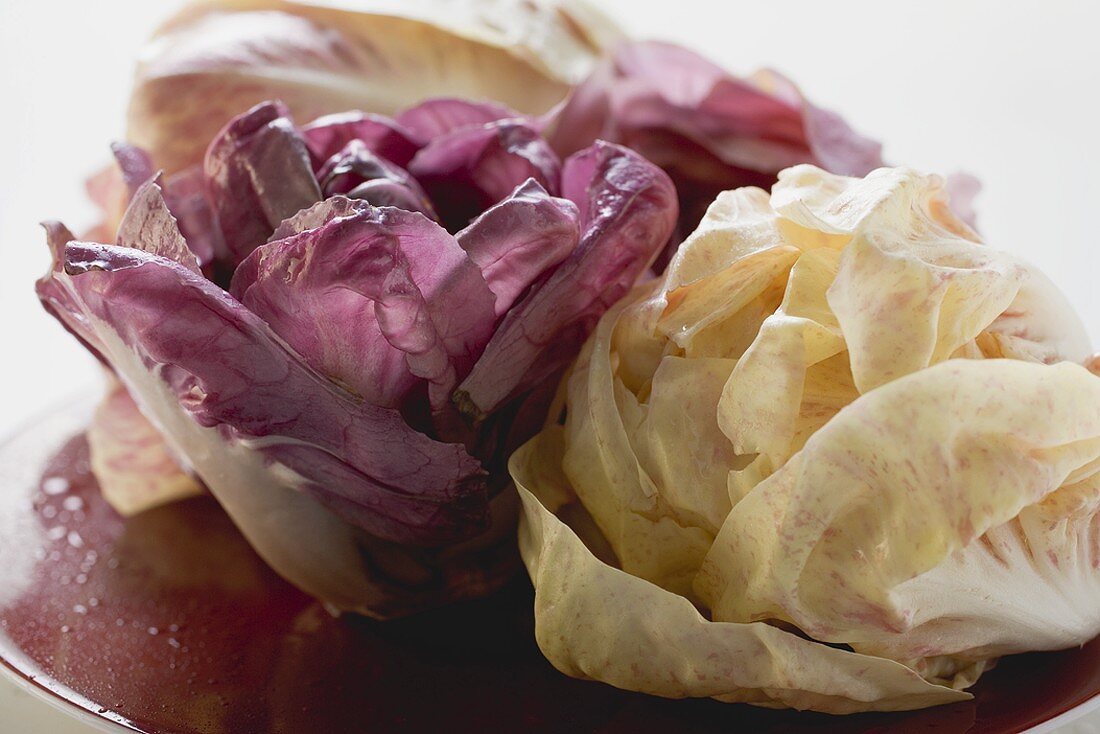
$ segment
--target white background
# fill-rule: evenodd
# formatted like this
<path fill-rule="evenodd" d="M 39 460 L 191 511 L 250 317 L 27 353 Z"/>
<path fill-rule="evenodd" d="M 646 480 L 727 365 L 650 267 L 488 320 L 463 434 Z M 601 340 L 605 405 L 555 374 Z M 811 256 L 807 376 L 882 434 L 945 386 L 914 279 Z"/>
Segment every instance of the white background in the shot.
<path fill-rule="evenodd" d="M 816 103 L 838 110 L 860 131 L 885 141 L 887 160 L 941 173 L 963 169 L 978 175 L 986 187 L 978 202 L 979 226 L 990 244 L 1031 258 L 1060 284 L 1081 313 L 1096 343 L 1100 343 L 1100 247 L 1093 222 L 1100 216 L 1100 46 L 1096 41 L 1100 4 L 1062 0 L 982 0 L 745 2 L 726 0 L 605 0 L 604 5 L 637 35 L 662 37 L 690 44 L 740 73 L 769 65 L 793 77 Z M 1 433 L 80 388 L 96 389 L 95 363 L 38 307 L 31 285 L 49 262 L 38 220 L 60 217 L 77 231 L 92 222 L 93 211 L 83 196 L 82 178 L 108 161 L 108 141 L 121 137 L 132 63 L 143 38 L 177 3 L 148 0 L 0 0 L 0 303 Z M 0 691 L 0 722 L 12 721 L 13 705 Z M 41 731 L 63 732 L 56 724 Z"/>

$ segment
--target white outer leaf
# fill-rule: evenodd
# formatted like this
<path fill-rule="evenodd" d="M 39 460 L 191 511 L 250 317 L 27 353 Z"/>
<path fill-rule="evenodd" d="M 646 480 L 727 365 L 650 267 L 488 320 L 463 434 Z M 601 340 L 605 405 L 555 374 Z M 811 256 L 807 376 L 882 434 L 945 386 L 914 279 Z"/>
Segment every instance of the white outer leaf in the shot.
<path fill-rule="evenodd" d="M 129 113 L 129 140 L 151 151 L 158 165 L 171 172 L 198 161 L 209 141 L 229 118 L 266 99 L 282 99 L 301 123 L 325 114 L 353 109 L 390 114 L 430 96 L 447 96 L 494 99 L 527 114 L 543 113 L 565 96 L 571 85 L 586 74 L 607 45 L 622 37 L 615 24 L 580 0 L 387 0 L 284 2 L 277 0 L 211 0 L 190 5 L 160 29 L 141 56 Z"/>

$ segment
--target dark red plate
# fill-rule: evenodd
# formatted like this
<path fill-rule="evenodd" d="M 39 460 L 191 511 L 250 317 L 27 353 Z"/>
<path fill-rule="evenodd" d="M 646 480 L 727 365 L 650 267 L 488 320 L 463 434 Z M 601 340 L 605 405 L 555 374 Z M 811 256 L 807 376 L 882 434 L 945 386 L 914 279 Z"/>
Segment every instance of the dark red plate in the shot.
<path fill-rule="evenodd" d="M 839 717 L 702 701 L 660 700 L 562 676 L 542 658 L 533 641 L 530 585 L 521 577 L 494 597 L 386 624 L 349 616 L 338 620 L 271 572 L 252 551 L 212 499 L 200 497 L 123 520 L 104 503 L 89 471 L 87 445 L 79 430 L 85 411 L 49 417 L 0 449 L 0 652 L 6 667 L 56 696 L 140 732 L 206 733 L 567 732 L 631 733 L 789 732 L 1021 732 L 1067 711 L 1100 694 L 1100 640 L 1079 650 L 1008 658 L 978 683 L 973 701 L 911 713 Z"/>

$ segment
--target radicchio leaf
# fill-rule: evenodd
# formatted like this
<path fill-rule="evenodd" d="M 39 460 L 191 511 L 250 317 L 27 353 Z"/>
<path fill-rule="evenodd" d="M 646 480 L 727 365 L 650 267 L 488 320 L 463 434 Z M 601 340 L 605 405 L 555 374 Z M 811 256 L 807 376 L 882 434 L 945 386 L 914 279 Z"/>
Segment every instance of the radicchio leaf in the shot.
<path fill-rule="evenodd" d="M 407 166 L 421 146 L 412 132 L 390 118 L 383 115 L 360 112 L 344 112 L 321 117 L 302 128 L 301 132 L 310 151 L 318 161 L 325 161 L 338 153 L 353 141 L 361 141 L 369 151 L 403 168 Z"/>
<path fill-rule="evenodd" d="M 464 227 L 478 214 L 507 196 L 519 185 L 531 177 L 552 194 L 556 194 L 560 175 L 560 160 L 535 128 L 525 122 L 514 120 L 503 120 L 484 125 L 464 127 L 435 138 L 419 152 L 410 164 L 409 171 L 427 191 L 446 226 L 453 232 Z"/>
<path fill-rule="evenodd" d="M 674 229 L 678 213 L 675 190 L 667 175 L 633 151 L 603 141 L 567 159 L 563 167 L 562 186 L 564 196 L 580 205 L 581 241 L 569 258 L 544 279 L 533 285 L 527 295 L 507 314 L 470 375 L 462 383 L 455 399 L 460 408 L 478 420 L 518 393 L 556 374 L 571 360 L 604 311 L 630 289 L 667 242 Z"/>
<path fill-rule="evenodd" d="M 496 297 L 495 310 L 498 317 L 503 315 L 529 286 L 565 259 L 577 245 L 580 235 L 577 206 L 569 200 L 550 196 L 534 179 L 528 179 L 507 198 L 489 209 L 456 236 L 457 241 L 480 270 Z"/>
<path fill-rule="evenodd" d="M 845 175 L 863 175 L 882 164 L 880 145 L 855 133 L 839 116 L 810 104 L 793 84 L 775 72 L 764 72 L 746 80 L 736 77 L 688 49 L 662 42 L 625 42 L 550 116 L 547 136 L 562 156 L 580 149 L 597 137 L 629 146 L 670 174 L 678 189 L 687 232 L 701 219 L 706 207 L 720 191 L 751 185 L 769 188 L 779 170 L 798 163 L 813 162 Z"/>
<path fill-rule="evenodd" d="M 316 226 L 258 248 L 236 271 L 231 290 L 251 311 L 261 317 L 319 372 L 344 385 L 370 403 L 396 407 L 420 379 L 428 381 L 433 407 L 446 405 L 453 387 L 465 376 L 491 334 L 495 322 L 494 297 L 480 271 L 450 234 L 421 214 L 390 208 L 354 209 L 350 204 L 336 205 L 325 202 L 314 207 L 321 213 L 338 215 L 320 223 L 308 212 L 298 219 Z"/>
<path fill-rule="evenodd" d="M 134 195 L 120 223 L 116 242 L 121 246 L 139 249 L 164 257 L 180 264 L 195 273 L 201 273 L 198 261 L 183 236 L 163 197 L 158 174 L 141 185 Z"/>
<path fill-rule="evenodd" d="M 44 280 L 41 288 L 66 292 L 70 320 L 118 372 L 133 395 L 156 414 L 170 441 L 184 441 L 201 434 L 203 442 L 222 441 L 233 450 L 257 453 L 277 484 L 311 494 L 359 527 L 385 539 L 424 544 L 443 543 L 470 535 L 485 523 L 485 498 L 477 465 L 460 446 L 438 443 L 410 429 L 396 411 L 364 404 L 317 375 L 271 333 L 266 324 L 214 284 L 170 260 L 136 249 L 72 242 L 66 246 L 63 267 Z M 217 465 L 203 464 L 205 455 L 192 444 L 185 453 L 214 494 L 226 490 Z M 288 539 L 266 538 L 265 543 L 286 543 Z M 180 417 L 191 421 L 181 429 Z"/>
<path fill-rule="evenodd" d="M 405 170 L 375 154 L 361 140 L 352 140 L 342 149 L 327 160 L 318 171 L 317 177 L 325 196 L 342 195 L 366 201 L 375 206 L 391 206 L 406 210 L 419 212 L 431 218 L 435 218 L 431 203 L 419 184 Z"/>
<path fill-rule="evenodd" d="M 208 196 L 213 203 L 226 249 L 221 256 L 231 268 L 269 238 L 279 222 L 322 199 L 321 192 L 313 175 L 309 153 L 302 138 L 288 117 L 286 108 L 277 103 L 265 102 L 232 120 L 210 144 L 204 164 Z"/>
<path fill-rule="evenodd" d="M 488 101 L 476 101 L 451 97 L 437 97 L 419 103 L 399 113 L 395 120 L 423 141 L 427 141 L 465 127 L 479 126 L 507 119 L 521 119 L 522 115 L 504 105 Z"/>
<path fill-rule="evenodd" d="M 282 240 L 305 231 L 316 229 L 334 219 L 345 217 L 360 213 L 369 213 L 372 207 L 369 203 L 361 200 L 356 200 L 341 196 L 333 196 L 307 209 L 302 210 L 293 216 L 283 221 L 275 231 L 269 240 L 271 242 Z"/>
<path fill-rule="evenodd" d="M 117 167 L 131 199 L 144 183 L 155 174 L 155 170 L 152 159 L 147 152 L 140 148 L 126 143 L 115 142 L 110 145 Z"/>
<path fill-rule="evenodd" d="M 162 194 L 181 232 L 202 268 L 208 270 L 214 261 L 216 253 L 224 251 L 221 234 L 213 211 L 206 197 L 204 172 L 202 165 L 194 165 L 164 179 Z"/>

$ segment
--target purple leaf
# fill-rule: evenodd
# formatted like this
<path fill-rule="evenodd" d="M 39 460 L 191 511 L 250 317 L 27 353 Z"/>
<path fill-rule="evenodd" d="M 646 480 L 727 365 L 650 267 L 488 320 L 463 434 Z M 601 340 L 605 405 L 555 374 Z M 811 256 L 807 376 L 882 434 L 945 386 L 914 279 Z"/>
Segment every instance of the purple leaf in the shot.
<path fill-rule="evenodd" d="M 220 231 L 213 211 L 205 195 L 205 179 L 202 167 L 196 164 L 164 179 L 162 194 L 169 209 L 176 220 L 181 233 L 203 269 L 208 269 L 212 265 L 216 253 L 224 250 Z"/>
<path fill-rule="evenodd" d="M 69 291 L 60 285 L 55 278 L 47 276 L 38 280 L 35 287 L 36 292 L 45 310 L 56 318 L 68 332 L 75 336 L 80 343 L 100 361 L 105 361 L 92 335 L 87 332 L 87 325 L 80 312 L 79 306 Z M 65 225 L 58 221 L 50 220 L 42 223 L 47 239 L 47 244 L 51 254 L 51 273 L 63 268 L 66 245 L 75 239 L 74 235 Z"/>
<path fill-rule="evenodd" d="M 573 358 L 601 315 L 631 288 L 667 242 L 675 226 L 678 214 L 675 188 L 667 175 L 633 151 L 602 141 L 568 159 L 563 166 L 562 187 L 564 196 L 580 205 L 581 241 L 568 259 L 532 288 L 507 314 L 472 371 L 454 397 L 461 410 L 479 420 L 506 401 L 556 374 Z"/>
<path fill-rule="evenodd" d="M 115 373 L 163 443 L 155 457 L 172 456 L 206 484 L 261 556 L 288 580 L 338 607 L 385 615 L 489 588 L 485 558 L 510 532 L 506 456 L 542 423 L 558 377 L 602 312 L 644 274 L 677 214 L 669 179 L 639 156 L 609 144 L 600 144 L 565 165 L 540 134 L 550 118 L 520 118 L 497 104 L 435 99 L 405 113 L 404 123 L 362 113 L 325 117 L 299 132 L 278 103 L 264 103 L 233 120 L 211 143 L 205 163 L 130 190 L 117 170 L 95 180 L 109 223 L 98 230 L 106 245 L 77 242 L 61 224 L 46 224 L 55 266 L 37 285 L 42 304 Z M 439 576 L 431 590 L 404 598 L 408 574 Z M 152 168 L 140 151 L 122 161 L 128 181 Z M 447 228 L 436 222 L 426 190 L 438 198 Z M 133 487 L 153 490 L 160 485 L 135 481 Z M 128 462 L 137 453 L 111 450 Z"/>
<path fill-rule="evenodd" d="M 673 179 L 679 191 L 684 230 L 691 231 L 718 192 L 747 185 L 770 187 L 780 169 L 800 163 L 814 163 L 839 174 L 862 175 L 882 165 L 880 145 L 855 133 L 839 116 L 810 104 L 792 83 L 772 71 L 741 80 L 688 49 L 661 42 L 629 42 L 623 44 L 574 91 L 563 106 L 548 117 L 548 137 L 559 155 L 571 154 L 599 138 L 626 145 L 664 169 Z"/>
<path fill-rule="evenodd" d="M 309 230 L 317 229 L 331 220 L 350 216 L 361 213 L 369 213 L 372 207 L 369 203 L 361 200 L 355 200 L 341 196 L 333 196 L 307 209 L 302 210 L 280 224 L 270 238 L 268 242 L 275 242 Z"/>
<path fill-rule="evenodd" d="M 320 118 L 302 128 L 301 133 L 316 161 L 324 162 L 338 153 L 354 140 L 362 141 L 371 152 L 403 168 L 407 166 L 421 146 L 414 134 L 392 119 L 382 115 L 360 112 L 349 112 L 329 115 Z"/>
<path fill-rule="evenodd" d="M 154 176 L 156 172 L 151 158 L 147 152 L 141 148 L 122 142 L 115 142 L 110 145 L 117 166 L 131 198 L 144 183 Z"/>
<path fill-rule="evenodd" d="M 481 273 L 451 235 L 421 214 L 390 208 L 356 209 L 350 204 L 324 202 L 316 206 L 317 214 L 304 213 L 286 231 L 305 226 L 310 228 L 258 248 L 236 271 L 231 290 L 245 306 L 265 320 L 273 330 L 319 372 L 346 387 L 370 403 L 397 407 L 420 379 L 428 382 L 432 406 L 447 405 L 453 388 L 465 376 L 491 334 L 495 322 L 494 297 Z"/>
<path fill-rule="evenodd" d="M 425 544 L 445 543 L 474 533 L 485 524 L 485 493 L 477 463 L 460 446 L 440 443 L 410 429 L 397 411 L 363 403 L 321 377 L 289 351 L 259 318 L 215 285 L 171 260 L 130 248 L 73 242 L 66 245 L 63 266 L 42 281 L 40 292 L 62 291 L 67 299 L 49 301 L 66 309 L 65 319 L 113 365 L 140 404 L 164 405 L 164 393 L 191 423 L 167 429 L 167 438 L 225 442 L 240 451 L 259 453 L 276 481 L 308 493 L 372 534 L 395 541 Z M 217 471 L 197 460 L 198 473 L 216 494 L 222 489 Z M 194 460 L 200 457 L 192 444 L 185 454 Z M 193 424 L 213 431 L 196 431 Z"/>
<path fill-rule="evenodd" d="M 982 186 L 979 180 L 972 175 L 965 172 L 957 172 L 947 176 L 945 184 L 951 208 L 953 212 L 972 228 L 977 228 L 977 214 L 974 204 L 975 198 L 981 193 Z"/>
<path fill-rule="evenodd" d="M 409 166 L 409 171 L 427 192 L 446 226 L 453 231 L 463 228 L 478 214 L 507 196 L 528 178 L 533 178 L 553 195 L 557 193 L 560 174 L 560 160 L 530 124 L 514 120 L 505 120 L 478 126 L 463 127 L 434 139 L 419 152 Z"/>
<path fill-rule="evenodd" d="M 366 181 L 354 187 L 347 193 L 347 197 L 366 202 L 378 207 L 388 207 L 406 210 L 420 213 L 435 221 L 437 217 L 430 203 L 417 184 L 415 187 L 406 186 L 391 179 L 381 178 Z"/>
<path fill-rule="evenodd" d="M 376 206 L 392 206 L 410 211 L 418 211 L 431 218 L 435 218 L 430 201 L 418 183 L 403 169 L 371 152 L 363 141 L 353 139 L 341 150 L 329 158 L 318 170 L 317 177 L 325 196 L 342 195 L 367 201 Z"/>
<path fill-rule="evenodd" d="M 530 285 L 565 259 L 577 245 L 580 236 L 577 206 L 568 200 L 552 197 L 534 179 L 529 179 L 504 200 L 489 209 L 456 236 L 457 241 L 481 271 L 490 288 L 496 296 L 495 311 L 498 316 L 503 315 Z"/>
<path fill-rule="evenodd" d="M 409 130 L 421 140 L 426 142 L 465 127 L 474 126 L 478 127 L 501 120 L 523 118 L 519 113 L 503 105 L 488 101 L 477 101 L 448 97 L 437 97 L 419 103 L 398 114 L 397 123 Z"/>
<path fill-rule="evenodd" d="M 256 247 L 265 242 L 280 222 L 321 199 L 321 193 L 312 171 L 308 149 L 280 104 L 268 102 L 259 105 L 232 120 L 212 142 L 207 152 L 204 166 L 208 198 L 212 201 L 227 252 L 218 254 L 230 270 Z"/>

